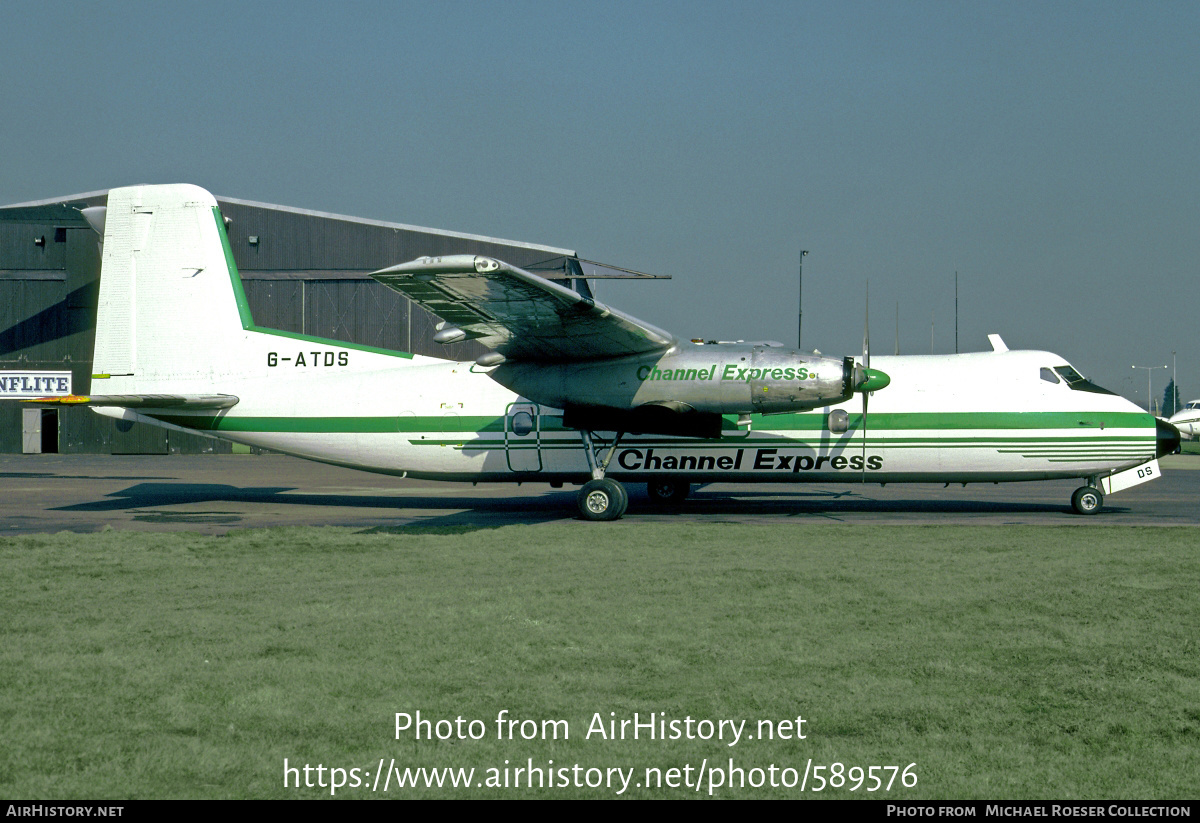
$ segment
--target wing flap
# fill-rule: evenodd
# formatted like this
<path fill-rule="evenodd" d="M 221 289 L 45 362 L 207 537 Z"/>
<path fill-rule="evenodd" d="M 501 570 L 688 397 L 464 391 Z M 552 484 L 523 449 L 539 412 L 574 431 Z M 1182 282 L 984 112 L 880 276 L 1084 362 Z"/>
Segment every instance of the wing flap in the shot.
<path fill-rule="evenodd" d="M 586 360 L 666 350 L 676 342 L 671 334 L 532 273 L 491 258 L 472 255 L 452 255 L 434 258 L 426 257 L 372 273 L 373 279 L 404 295 L 465 333 L 461 339 L 476 339 L 512 360 Z"/>

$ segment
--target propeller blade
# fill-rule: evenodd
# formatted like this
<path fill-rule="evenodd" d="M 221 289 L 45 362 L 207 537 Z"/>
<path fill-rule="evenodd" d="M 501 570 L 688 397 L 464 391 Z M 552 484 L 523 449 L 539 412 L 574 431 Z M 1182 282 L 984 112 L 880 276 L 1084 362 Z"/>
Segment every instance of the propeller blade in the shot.
<path fill-rule="evenodd" d="M 869 330 L 869 280 L 866 286 L 864 314 L 864 330 L 863 353 L 864 367 L 870 369 Z"/>
<path fill-rule="evenodd" d="M 866 459 L 866 444 L 868 420 L 868 400 L 870 392 L 865 389 L 866 384 L 870 382 L 872 373 L 870 368 L 869 329 L 869 281 L 867 281 L 865 293 L 864 312 L 864 337 L 863 346 L 864 374 L 866 378 L 862 395 L 863 408 L 862 427 L 862 458 L 861 481 L 865 485 Z"/>
<path fill-rule="evenodd" d="M 866 480 L 865 474 L 866 470 L 866 449 L 867 427 L 867 415 L 869 392 L 862 392 L 863 407 L 862 426 L 862 458 L 861 483 L 865 484 Z"/>

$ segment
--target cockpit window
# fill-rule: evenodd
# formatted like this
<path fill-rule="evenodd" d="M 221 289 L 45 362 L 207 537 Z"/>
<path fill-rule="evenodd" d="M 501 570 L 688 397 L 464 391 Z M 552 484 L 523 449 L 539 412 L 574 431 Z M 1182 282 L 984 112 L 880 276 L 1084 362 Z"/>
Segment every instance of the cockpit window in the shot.
<path fill-rule="evenodd" d="M 1040 370 L 1040 376 L 1042 380 L 1055 384 L 1060 382 L 1058 377 L 1057 377 L 1052 369 L 1043 366 Z"/>
<path fill-rule="evenodd" d="M 1073 390 L 1112 395 L 1115 393 L 1101 387 L 1086 379 L 1073 368 L 1067 364 L 1053 369 L 1067 383 L 1069 388 Z"/>

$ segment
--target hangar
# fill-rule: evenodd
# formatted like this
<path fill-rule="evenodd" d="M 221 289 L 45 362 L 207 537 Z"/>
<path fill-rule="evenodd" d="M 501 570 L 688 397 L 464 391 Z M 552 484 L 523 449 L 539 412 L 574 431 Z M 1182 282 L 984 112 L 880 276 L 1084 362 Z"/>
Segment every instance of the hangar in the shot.
<path fill-rule="evenodd" d="M 470 253 L 490 256 L 586 290 L 586 279 L 653 277 L 580 259 L 573 250 L 217 196 L 237 265 L 256 322 L 260 325 L 303 334 L 450 359 L 472 359 L 486 350 L 471 341 L 440 346 L 432 341 L 436 317 L 368 277 L 370 272 L 423 256 Z M 107 189 L 0 207 L 0 373 L 39 370 L 71 372 L 73 393 L 89 394 L 102 240 L 82 210 L 107 204 Z M 105 418 L 82 408 L 43 408 L 11 401 L 0 403 L 0 453 L 197 454 L 231 452 L 231 444 L 206 437 Z"/>

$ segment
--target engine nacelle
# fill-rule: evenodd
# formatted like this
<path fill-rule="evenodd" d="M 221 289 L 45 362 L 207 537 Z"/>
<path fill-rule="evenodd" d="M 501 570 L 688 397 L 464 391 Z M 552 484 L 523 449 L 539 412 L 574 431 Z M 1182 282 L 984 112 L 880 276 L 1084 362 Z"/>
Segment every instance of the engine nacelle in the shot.
<path fill-rule="evenodd" d="M 772 414 L 804 411 L 846 401 L 867 377 L 851 358 L 830 358 L 777 347 L 743 344 L 682 344 L 660 355 L 567 363 L 506 362 L 490 373 L 500 384 L 538 403 L 564 409 L 571 406 L 628 410 L 657 405 L 678 413 L 698 412 L 716 414 Z"/>

